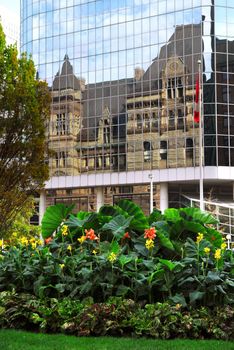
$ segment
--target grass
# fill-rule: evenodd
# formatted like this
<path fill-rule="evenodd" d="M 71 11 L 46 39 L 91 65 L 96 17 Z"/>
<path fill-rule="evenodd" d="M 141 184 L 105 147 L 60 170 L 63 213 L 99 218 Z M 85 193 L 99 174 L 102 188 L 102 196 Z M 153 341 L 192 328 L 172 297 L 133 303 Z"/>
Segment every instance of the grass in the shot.
<path fill-rule="evenodd" d="M 215 340 L 185 340 L 181 339 L 173 340 L 156 340 L 140 338 L 138 339 L 123 338 L 101 337 L 96 338 L 90 337 L 90 338 L 59 335 L 38 334 L 12 330 L 0 330 L 0 349 L 3 350 L 80 350 L 121 350 L 125 349 L 130 350 L 221 350 L 234 350 L 234 342 L 230 342 Z"/>

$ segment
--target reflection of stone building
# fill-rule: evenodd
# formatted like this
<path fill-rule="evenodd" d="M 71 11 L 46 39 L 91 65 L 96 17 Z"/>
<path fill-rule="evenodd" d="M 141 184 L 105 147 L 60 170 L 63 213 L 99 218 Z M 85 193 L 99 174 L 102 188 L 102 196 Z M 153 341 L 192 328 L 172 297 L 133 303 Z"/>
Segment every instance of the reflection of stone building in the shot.
<path fill-rule="evenodd" d="M 40 198 L 43 205 L 59 201 L 76 202 L 77 208 L 95 210 L 105 203 L 115 201 L 122 196 L 134 199 L 148 211 L 151 189 L 153 184 L 154 206 L 163 210 L 169 206 L 181 205 L 186 195 L 191 205 L 191 198 L 199 201 L 199 183 L 201 172 L 198 165 L 198 127 L 193 121 L 194 88 L 198 69 L 198 60 L 202 61 L 202 77 L 204 129 L 204 195 L 206 199 L 211 191 L 218 200 L 233 203 L 234 175 L 233 171 L 234 143 L 233 125 L 234 109 L 233 57 L 234 1 L 211 1 L 196 6 L 184 1 L 153 1 L 137 0 L 134 7 L 127 1 L 74 1 L 71 6 L 60 1 L 22 1 L 21 38 L 23 52 L 31 52 L 41 79 L 46 79 L 51 87 L 53 101 L 49 137 L 50 145 L 54 153 L 50 161 L 51 179 L 45 184 L 45 191 Z M 62 57 L 66 52 L 69 56 L 70 62 Z M 85 77 L 85 82 L 77 77 Z M 54 77 L 59 68 L 59 73 Z"/>
<path fill-rule="evenodd" d="M 195 91 L 195 82 L 197 74 L 197 61 L 200 56 L 201 24 L 197 25 L 177 26 L 168 43 L 161 47 L 159 54 L 145 72 L 140 68 L 136 68 L 134 78 L 116 81 L 85 85 L 84 80 L 77 78 L 73 72 L 73 68 L 66 54 L 60 73 L 55 76 L 52 88 L 52 111 L 49 129 L 49 141 L 53 156 L 50 160 L 51 175 L 56 177 L 67 176 L 79 176 L 89 174 L 99 175 L 139 171 L 148 171 L 183 168 L 184 169 L 199 167 L 199 129 L 193 118 L 193 110 Z M 222 116 L 217 116 L 219 165 L 233 164 L 233 154 L 229 146 L 233 141 L 228 135 L 233 132 L 233 121 L 229 114 L 233 115 L 232 106 L 227 107 L 227 103 L 233 100 L 233 89 L 221 83 L 225 81 L 227 68 L 217 54 L 216 64 L 217 74 L 218 113 Z M 65 189 L 56 189 L 48 191 L 47 204 L 57 202 L 76 203 L 78 210 L 97 210 L 100 194 L 97 188 L 81 183 L 81 187 L 72 186 Z M 114 202 L 123 197 L 132 199 L 144 208 L 146 213 L 149 209 L 149 181 L 145 183 L 114 185 L 105 186 L 102 191 L 103 195 L 101 202 L 106 204 Z M 213 89 L 209 89 L 209 83 L 213 81 L 213 74 L 210 82 L 206 80 L 204 88 L 204 101 L 210 104 L 204 105 L 205 121 L 205 156 L 208 163 L 215 164 L 216 160 L 212 156 L 215 144 L 210 145 L 215 135 L 212 111 Z M 196 185 L 187 183 L 180 192 L 196 193 L 197 189 Z M 154 206 L 159 206 L 160 195 L 158 185 L 154 184 Z M 178 185 L 170 185 L 171 200 L 178 200 Z M 217 41 L 217 45 L 223 50 L 223 41 Z M 233 62 L 229 57 L 229 66 Z M 204 189 L 210 191 L 210 185 Z M 231 84 L 232 75 L 228 80 Z M 216 187 L 216 194 L 220 189 Z"/>
<path fill-rule="evenodd" d="M 167 62 L 161 73 L 161 87 L 153 93 L 143 93 L 128 96 L 127 103 L 128 118 L 127 133 L 127 142 L 128 146 L 127 157 L 128 170 L 138 169 L 138 164 L 135 159 L 139 160 L 139 167 L 143 166 L 144 169 L 161 168 L 159 169 L 178 167 L 194 166 L 199 164 L 199 154 L 198 150 L 199 136 L 199 131 L 193 121 L 193 105 L 194 87 L 188 85 L 188 80 L 186 74 L 186 68 L 181 60 L 177 57 L 171 57 Z"/>
<path fill-rule="evenodd" d="M 79 161 L 76 150 L 77 140 L 77 136 L 80 130 L 81 125 L 82 105 L 82 93 L 84 89 L 84 81 L 79 79 L 74 75 L 72 67 L 70 63 L 67 54 L 64 59 L 64 62 L 60 73 L 58 72 L 54 79 L 52 89 L 52 102 L 51 115 L 48 133 L 49 142 L 49 146 L 52 152 L 52 157 L 50 160 L 50 166 L 51 176 L 71 175 L 79 173 Z"/>

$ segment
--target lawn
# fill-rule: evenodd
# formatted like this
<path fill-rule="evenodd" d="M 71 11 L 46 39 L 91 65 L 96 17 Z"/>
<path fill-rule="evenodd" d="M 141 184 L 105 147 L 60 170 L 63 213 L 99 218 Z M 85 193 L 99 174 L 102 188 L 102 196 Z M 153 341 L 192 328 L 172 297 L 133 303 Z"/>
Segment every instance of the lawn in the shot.
<path fill-rule="evenodd" d="M 37 334 L 20 331 L 8 330 L 0 330 L 0 348 L 3 350 L 35 350 L 33 349 L 42 350 L 107 350 L 111 349 L 116 350 L 121 350 L 125 349 L 130 350 L 217 350 L 221 349 L 226 350 L 234 350 L 234 342 L 230 342 L 210 340 L 185 340 L 181 339 L 173 340 L 156 340 L 140 338 L 138 339 L 105 337 L 93 338 L 78 337 L 61 335 L 57 335 Z"/>

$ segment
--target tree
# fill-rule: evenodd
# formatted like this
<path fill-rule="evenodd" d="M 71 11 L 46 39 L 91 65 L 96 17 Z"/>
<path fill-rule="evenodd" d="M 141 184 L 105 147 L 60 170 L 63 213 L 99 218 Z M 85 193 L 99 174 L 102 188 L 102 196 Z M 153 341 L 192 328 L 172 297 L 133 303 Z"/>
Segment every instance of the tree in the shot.
<path fill-rule="evenodd" d="M 2 28 L 0 25 L 0 235 L 3 236 L 6 230 L 23 207 L 28 195 L 42 188 L 49 175 L 48 166 L 44 160 L 48 153 L 45 134 L 46 124 L 49 116 L 50 100 L 50 94 L 46 83 L 36 79 L 36 70 L 33 61 L 24 54 L 19 57 L 16 46 L 7 46 Z"/>

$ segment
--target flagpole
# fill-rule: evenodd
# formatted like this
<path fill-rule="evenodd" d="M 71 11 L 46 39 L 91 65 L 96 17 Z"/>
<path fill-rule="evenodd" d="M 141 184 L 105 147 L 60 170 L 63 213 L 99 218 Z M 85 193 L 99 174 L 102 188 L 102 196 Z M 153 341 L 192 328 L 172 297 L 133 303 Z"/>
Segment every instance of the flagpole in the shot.
<path fill-rule="evenodd" d="M 200 82 L 199 87 L 199 154 L 200 152 L 199 159 L 200 178 L 199 182 L 200 192 L 200 210 L 204 211 L 204 201 L 203 182 L 203 124 L 202 105 L 202 88 L 201 69 L 201 60 L 198 60 L 198 64 L 199 82 Z"/>

